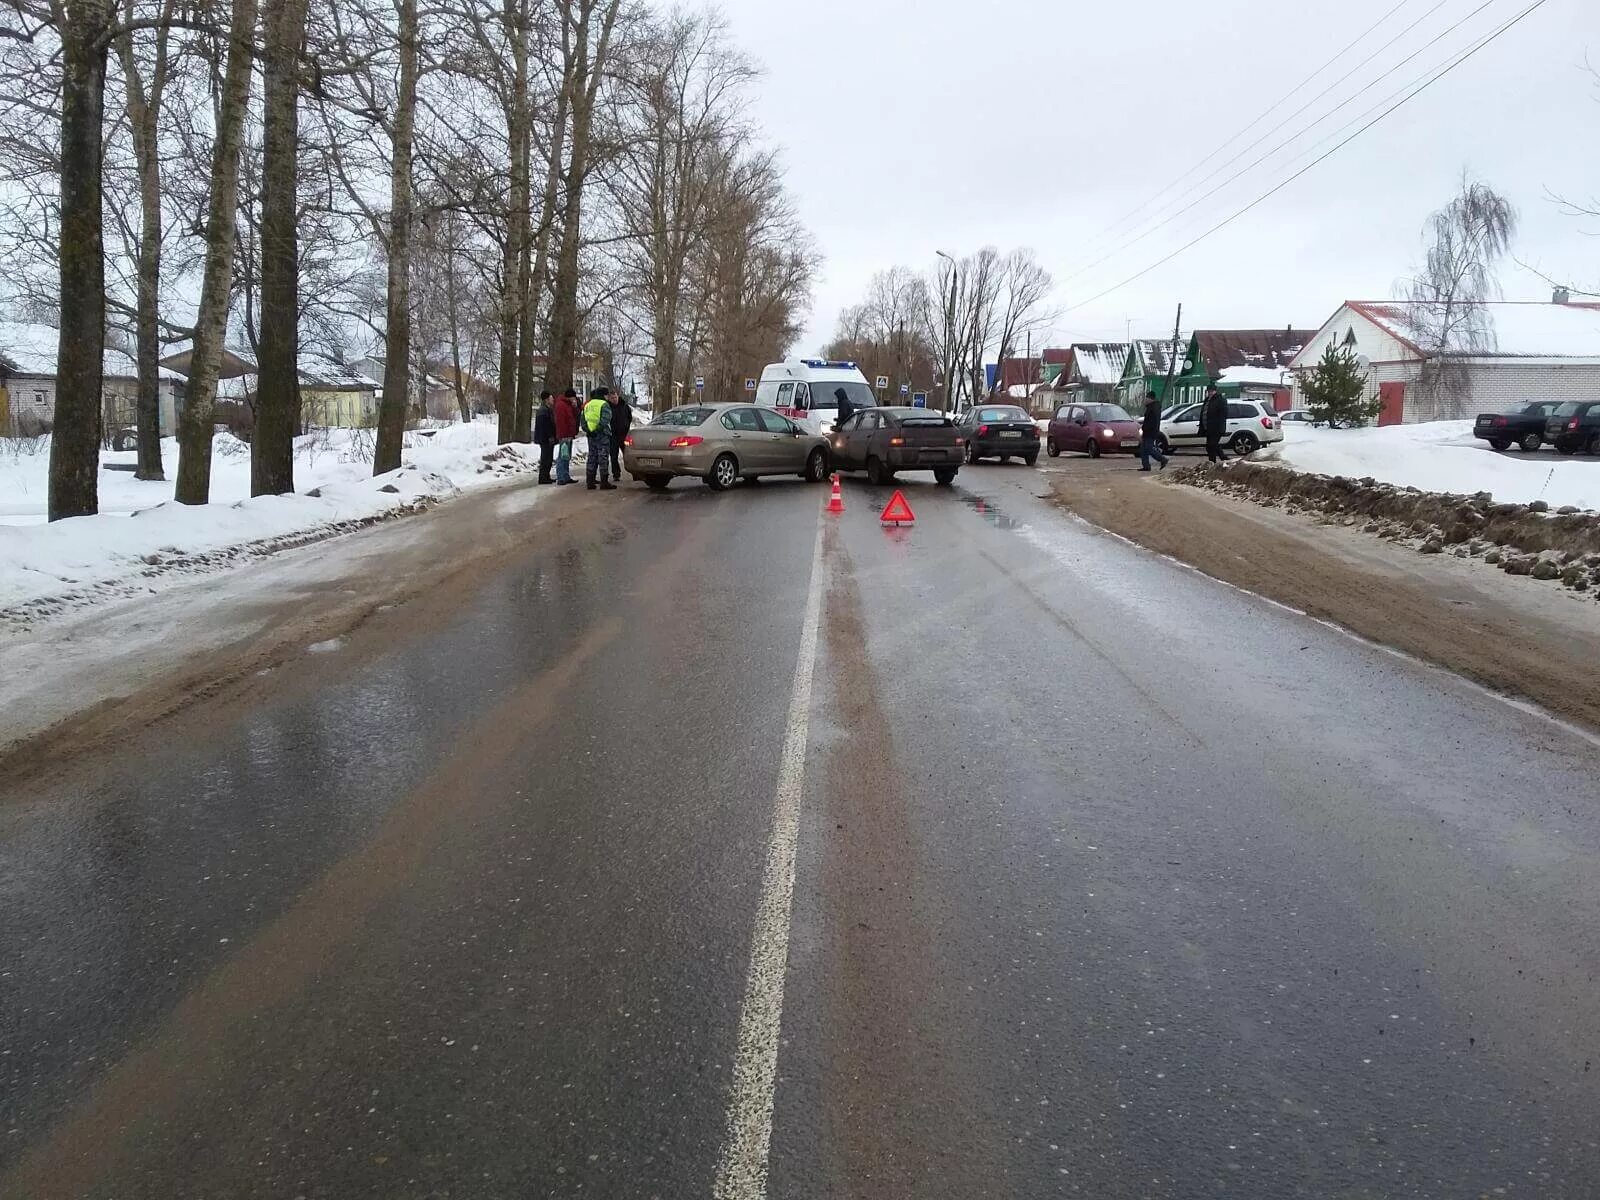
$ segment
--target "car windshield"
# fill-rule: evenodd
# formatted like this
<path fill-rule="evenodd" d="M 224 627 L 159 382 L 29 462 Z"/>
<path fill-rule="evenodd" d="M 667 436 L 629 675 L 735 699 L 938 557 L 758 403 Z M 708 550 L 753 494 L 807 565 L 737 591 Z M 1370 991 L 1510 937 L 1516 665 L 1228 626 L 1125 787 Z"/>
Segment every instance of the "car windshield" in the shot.
<path fill-rule="evenodd" d="M 1087 406 L 1088 415 L 1093 420 L 1107 422 L 1132 420 L 1131 416 L 1120 406 L 1108 404 L 1097 404 Z"/>
<path fill-rule="evenodd" d="M 1017 407 L 1008 406 L 1004 407 L 989 407 L 981 409 L 978 415 L 980 420 L 987 421 L 1025 421 L 1030 419 L 1025 411 Z"/>
<path fill-rule="evenodd" d="M 657 425 L 689 427 L 700 425 L 713 414 L 713 409 L 702 407 L 686 407 L 669 410 L 659 415 L 652 423 Z"/>
<path fill-rule="evenodd" d="M 876 398 L 870 387 L 860 381 L 834 381 L 811 382 L 809 389 L 811 409 L 837 409 L 840 405 L 841 391 L 854 408 L 876 407 Z"/>

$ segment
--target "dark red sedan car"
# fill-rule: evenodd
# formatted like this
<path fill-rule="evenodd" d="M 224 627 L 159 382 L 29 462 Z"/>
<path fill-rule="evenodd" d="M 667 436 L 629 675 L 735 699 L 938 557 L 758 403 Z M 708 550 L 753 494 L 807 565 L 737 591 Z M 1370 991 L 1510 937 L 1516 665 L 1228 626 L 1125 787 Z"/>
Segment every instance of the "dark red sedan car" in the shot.
<path fill-rule="evenodd" d="M 1084 452 L 1093 458 L 1105 453 L 1137 453 L 1141 435 L 1141 424 L 1118 405 L 1104 403 L 1062 404 L 1049 424 L 1046 442 L 1047 453 L 1053 458 L 1064 452 Z"/>

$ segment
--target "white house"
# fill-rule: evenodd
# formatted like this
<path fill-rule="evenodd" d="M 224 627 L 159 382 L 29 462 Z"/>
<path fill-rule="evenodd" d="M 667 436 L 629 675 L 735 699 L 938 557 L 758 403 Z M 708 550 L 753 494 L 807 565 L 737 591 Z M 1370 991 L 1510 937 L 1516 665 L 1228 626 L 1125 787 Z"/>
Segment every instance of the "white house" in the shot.
<path fill-rule="evenodd" d="M 59 330 L 44 323 L 0 322 L 0 433 L 23 432 L 54 422 Z M 108 436 L 135 423 L 134 408 L 137 395 L 137 365 L 131 352 L 108 341 L 104 349 L 102 394 Z M 185 381 L 182 375 L 165 367 L 158 367 L 159 428 L 163 437 L 174 434 Z"/>
<path fill-rule="evenodd" d="M 1432 324 L 1438 307 L 1405 301 L 1346 301 L 1293 359 L 1295 407 L 1304 406 L 1299 373 L 1315 365 L 1330 343 L 1350 346 L 1367 365 L 1370 396 L 1383 400 L 1378 424 L 1397 424 L 1449 418 L 1463 418 L 1546 399 L 1564 400 L 1600 399 L 1600 305 L 1572 303 L 1559 297 L 1553 302 L 1491 302 L 1481 306 L 1490 330 L 1490 349 L 1445 355 L 1463 367 L 1461 392 L 1435 404 L 1419 387 L 1425 362 L 1431 359 L 1422 347 L 1428 339 L 1418 331 Z"/>

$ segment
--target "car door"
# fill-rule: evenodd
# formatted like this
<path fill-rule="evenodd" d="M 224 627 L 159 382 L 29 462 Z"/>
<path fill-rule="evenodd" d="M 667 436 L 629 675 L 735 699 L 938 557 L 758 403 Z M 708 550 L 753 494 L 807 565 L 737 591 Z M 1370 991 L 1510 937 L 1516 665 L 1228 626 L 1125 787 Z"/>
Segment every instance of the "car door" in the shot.
<path fill-rule="evenodd" d="M 1200 420 L 1202 405 L 1194 404 L 1181 409 L 1172 416 L 1162 427 L 1170 446 L 1190 446 L 1203 444 L 1204 438 L 1200 430 Z"/>
<path fill-rule="evenodd" d="M 1249 428 L 1259 419 L 1261 414 L 1252 404 L 1240 401 L 1231 401 L 1226 404 L 1226 434 L 1229 438 L 1238 431 Z M 1252 429 L 1253 433 L 1259 434 L 1260 429 Z"/>
<path fill-rule="evenodd" d="M 864 436 L 861 426 L 866 413 L 856 413 L 835 428 L 832 440 L 834 461 L 836 466 L 845 470 L 855 470 L 860 468 L 864 462 L 861 440 Z"/>
<path fill-rule="evenodd" d="M 1087 448 L 1089 428 L 1088 410 L 1082 405 L 1072 405 L 1065 426 L 1066 433 L 1065 440 L 1061 444 L 1061 449 L 1076 452 L 1084 452 Z"/>
<path fill-rule="evenodd" d="M 805 468 L 805 461 L 810 449 L 810 439 L 803 436 L 801 428 L 791 420 L 772 410 L 760 409 L 758 415 L 765 430 L 771 437 L 770 470 L 780 473 L 802 473 Z"/>
<path fill-rule="evenodd" d="M 730 409 L 721 416 L 721 424 L 728 432 L 730 447 L 738 460 L 741 474 L 755 474 L 767 471 L 771 456 L 771 438 L 761 425 L 757 409 L 745 407 Z"/>

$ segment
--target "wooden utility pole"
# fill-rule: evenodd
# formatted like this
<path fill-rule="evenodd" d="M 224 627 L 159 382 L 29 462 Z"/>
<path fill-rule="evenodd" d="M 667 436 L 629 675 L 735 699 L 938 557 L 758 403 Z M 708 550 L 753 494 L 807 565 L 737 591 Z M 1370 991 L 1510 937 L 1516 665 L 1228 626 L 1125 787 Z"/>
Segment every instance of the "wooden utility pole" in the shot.
<path fill-rule="evenodd" d="M 1180 338 L 1182 306 L 1181 301 L 1177 307 L 1177 314 L 1175 320 L 1172 349 L 1169 358 L 1169 364 L 1167 376 L 1162 395 L 1161 401 L 1164 405 L 1169 394 L 1173 381 L 1178 351 L 1178 345 Z"/>

